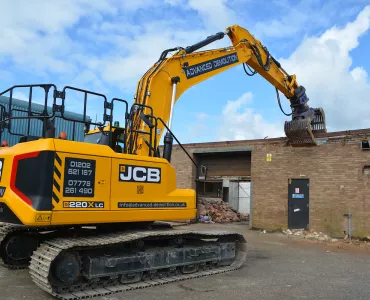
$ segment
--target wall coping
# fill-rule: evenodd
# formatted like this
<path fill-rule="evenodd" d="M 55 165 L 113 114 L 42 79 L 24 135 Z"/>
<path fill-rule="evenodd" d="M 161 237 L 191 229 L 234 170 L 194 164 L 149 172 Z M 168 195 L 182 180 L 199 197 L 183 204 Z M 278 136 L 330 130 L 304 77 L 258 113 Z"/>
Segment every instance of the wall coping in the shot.
<path fill-rule="evenodd" d="M 238 151 L 249 151 L 253 150 L 253 146 L 246 148 L 245 147 L 246 144 L 252 145 L 257 144 L 286 144 L 288 139 L 285 137 L 280 137 L 278 138 L 257 139 L 245 140 L 226 141 L 212 142 L 194 143 L 190 143 L 182 144 L 184 147 L 189 148 L 224 147 L 228 147 L 232 152 L 231 146 L 235 146 L 237 147 L 233 148 Z M 349 130 L 324 133 L 316 134 L 315 137 L 318 141 L 322 140 L 326 138 L 347 138 L 363 136 L 370 138 L 370 128 L 364 128 L 366 129 Z M 174 147 L 179 148 L 179 144 L 174 144 Z M 219 152 L 222 152 L 221 148 Z M 196 151 L 201 151 L 200 149 Z M 237 146 L 240 146 L 239 149 Z M 213 148 L 213 152 L 215 151 Z"/>

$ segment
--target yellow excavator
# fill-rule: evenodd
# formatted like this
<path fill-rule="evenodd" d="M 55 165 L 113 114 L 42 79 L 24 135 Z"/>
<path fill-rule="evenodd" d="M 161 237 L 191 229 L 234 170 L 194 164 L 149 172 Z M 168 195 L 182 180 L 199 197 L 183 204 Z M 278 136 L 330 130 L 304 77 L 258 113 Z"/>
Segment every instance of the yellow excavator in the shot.
<path fill-rule="evenodd" d="M 0 153 L 0 255 L 3 265 L 12 269 L 27 268 L 34 283 L 49 294 L 61 299 L 81 299 L 227 272 L 240 268 L 246 259 L 246 241 L 243 235 L 234 232 L 182 230 L 173 228 L 164 221 L 195 219 L 197 214 L 196 193 L 193 189 L 176 189 L 176 173 L 170 162 L 174 135 L 171 130 L 174 105 L 183 92 L 190 87 L 232 67 L 242 64 L 248 75 L 260 74 L 290 101 L 292 120 L 285 123 L 285 131 L 291 146 L 316 146 L 314 133 L 326 131 L 324 110 L 309 108 L 304 87 L 298 85 L 295 75 L 289 75 L 263 45 L 244 28 L 234 25 L 189 47 L 178 47 L 164 51 L 157 62 L 145 73 L 139 82 L 133 104 L 130 108 L 127 101 L 117 98 L 108 101 L 104 95 L 68 86 L 59 91 L 54 84 L 14 86 L 0 94 L 2 96 L 9 95 L 7 105 L 1 105 L 0 129 L 19 136 L 18 142 L 9 146 L 3 141 Z M 83 94 L 83 118 L 72 119 L 65 110 L 71 91 Z M 103 120 L 95 123 L 85 115 L 91 96 L 101 99 Z M 28 109 L 17 115 L 13 97 L 16 88 L 29 89 Z M 231 39 L 232 46 L 220 49 L 196 51 L 226 35 Z M 35 90 L 40 88 L 46 93 L 42 111 L 35 111 L 32 101 Z M 73 124 L 72 138 L 57 128 L 60 118 Z M 118 104 L 123 105 L 125 117 L 124 126 L 115 121 L 113 114 Z M 43 126 L 40 134 L 31 135 L 30 125 L 41 119 Z M 83 124 L 85 134 L 83 141 L 76 138 L 76 124 Z M 16 121 L 25 123 L 23 134 L 17 131 Z M 163 154 L 159 149 L 160 139 L 165 130 Z"/>

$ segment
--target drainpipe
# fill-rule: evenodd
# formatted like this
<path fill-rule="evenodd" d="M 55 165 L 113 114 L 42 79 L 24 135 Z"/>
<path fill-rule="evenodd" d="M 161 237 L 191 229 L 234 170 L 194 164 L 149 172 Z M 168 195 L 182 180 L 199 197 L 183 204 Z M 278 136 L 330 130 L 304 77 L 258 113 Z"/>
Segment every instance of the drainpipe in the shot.
<path fill-rule="evenodd" d="M 348 217 L 348 236 L 351 241 L 351 218 L 352 214 L 350 213 L 346 213 L 343 215 Z"/>

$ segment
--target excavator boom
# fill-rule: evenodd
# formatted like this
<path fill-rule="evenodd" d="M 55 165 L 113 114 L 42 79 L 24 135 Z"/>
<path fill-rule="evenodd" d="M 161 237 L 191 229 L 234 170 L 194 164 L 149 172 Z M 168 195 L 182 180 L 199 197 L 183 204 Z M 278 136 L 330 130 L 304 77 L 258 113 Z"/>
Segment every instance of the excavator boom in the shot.
<path fill-rule="evenodd" d="M 155 116 L 160 118 L 171 127 L 174 104 L 187 89 L 218 74 L 236 66 L 242 64 L 247 74 L 251 76 L 258 73 L 286 97 L 290 102 L 292 120 L 285 123 L 285 133 L 288 138 L 288 143 L 293 146 L 315 146 L 314 132 L 326 132 L 325 115 L 321 108 L 315 109 L 308 106 L 308 99 L 304 87 L 299 85 L 296 79 L 296 75 L 290 75 L 283 69 L 281 65 L 269 52 L 265 46 L 245 29 L 237 25 L 226 28 L 226 32 L 221 32 L 208 37 L 204 40 L 186 48 L 179 47 L 163 51 L 159 59 L 144 75 L 138 84 L 134 102 L 138 105 L 137 110 L 133 111 L 132 118 L 127 129 L 127 141 L 129 153 L 133 153 L 146 156 L 148 148 L 143 132 L 148 130 L 147 123 L 142 118 L 149 110 L 144 106 L 150 106 L 153 110 Z M 195 52 L 201 48 L 224 37 L 226 34 L 232 42 L 231 47 Z M 157 135 L 158 144 L 163 131 L 164 124 L 158 124 Z M 166 58 L 170 52 L 175 52 L 172 57 Z"/>

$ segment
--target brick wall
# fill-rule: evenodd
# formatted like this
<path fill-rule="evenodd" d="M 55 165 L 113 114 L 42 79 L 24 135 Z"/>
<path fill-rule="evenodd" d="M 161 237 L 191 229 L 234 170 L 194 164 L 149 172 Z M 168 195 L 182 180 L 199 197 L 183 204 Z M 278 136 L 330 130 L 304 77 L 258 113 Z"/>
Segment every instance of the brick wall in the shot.
<path fill-rule="evenodd" d="M 280 145 L 257 145 L 252 155 L 253 208 L 253 227 L 269 229 L 288 228 L 288 180 L 296 178 L 308 178 L 310 182 L 309 192 L 310 196 L 310 227 L 318 231 L 326 232 L 332 235 L 343 236 L 343 231 L 347 231 L 347 218 L 342 215 L 348 212 L 352 212 L 352 235 L 365 236 L 370 235 L 370 198 L 366 195 L 370 195 L 370 188 L 369 177 L 363 174 L 363 165 L 370 165 L 370 151 L 361 151 L 359 141 L 355 139 L 348 140 L 344 143 L 339 139 L 326 144 L 311 148 L 292 148 Z M 266 158 L 267 153 L 272 154 L 272 161 L 267 163 Z"/>
<path fill-rule="evenodd" d="M 341 137 L 330 140 L 325 144 L 310 148 L 293 148 L 286 146 L 283 140 L 247 141 L 199 144 L 189 144 L 184 147 L 191 153 L 200 148 L 205 147 L 229 148 L 234 145 L 252 149 L 252 158 L 251 177 L 253 186 L 252 201 L 252 226 L 256 228 L 271 229 L 288 228 L 288 183 L 289 179 L 309 178 L 310 182 L 309 192 L 310 196 L 310 228 L 327 233 L 334 236 L 343 236 L 343 231 L 347 231 L 347 218 L 342 215 L 348 212 L 352 212 L 352 235 L 357 236 L 370 236 L 370 170 L 363 166 L 370 166 L 370 151 L 361 151 L 359 137 L 346 134 L 346 138 Z M 172 162 L 177 172 L 177 184 L 179 188 L 194 188 L 195 168 L 180 148 L 174 146 Z M 272 154 L 272 161 L 266 161 L 266 154 Z"/>
<path fill-rule="evenodd" d="M 174 146 L 172 151 L 172 155 L 171 162 L 174 167 L 176 171 L 177 181 L 177 188 L 195 188 L 196 169 L 193 163 L 180 147 Z M 192 157 L 194 149 L 188 147 L 187 151 Z"/>

